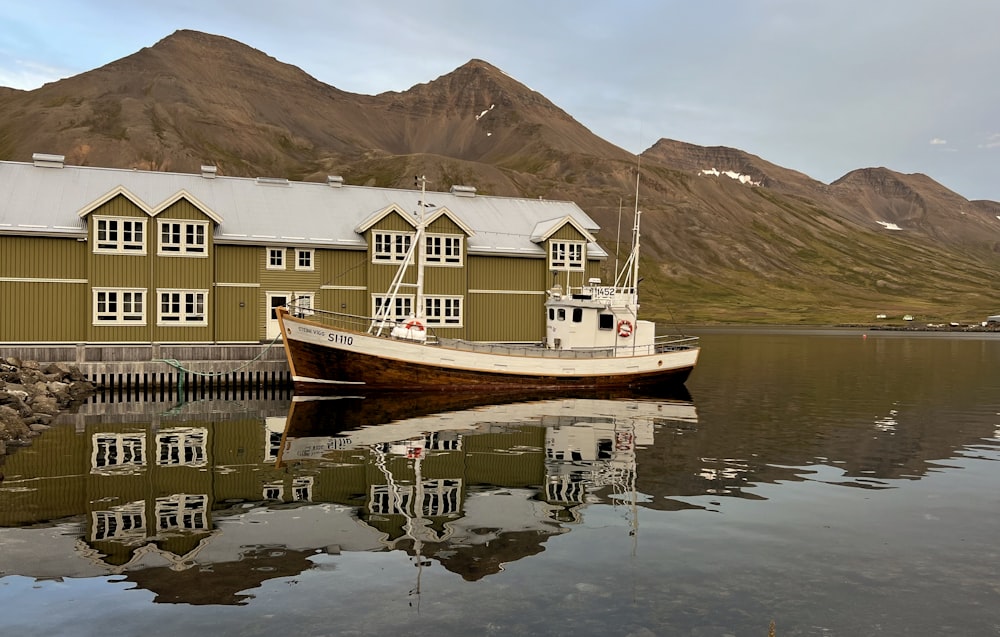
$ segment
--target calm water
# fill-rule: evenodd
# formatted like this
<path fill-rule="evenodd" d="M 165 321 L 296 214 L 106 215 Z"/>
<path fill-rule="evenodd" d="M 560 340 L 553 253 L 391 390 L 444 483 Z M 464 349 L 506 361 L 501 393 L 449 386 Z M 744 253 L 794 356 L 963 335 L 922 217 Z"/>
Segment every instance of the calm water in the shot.
<path fill-rule="evenodd" d="M 994 337 L 763 331 L 754 333 L 705 332 L 701 364 L 688 383 L 689 397 L 584 396 L 500 405 L 440 404 L 350 399 L 323 401 L 255 400 L 91 404 L 5 461 L 0 489 L 0 634 L 73 635 L 206 633 L 224 635 L 766 635 L 772 619 L 778 635 L 1000 635 L 1000 339 Z"/>

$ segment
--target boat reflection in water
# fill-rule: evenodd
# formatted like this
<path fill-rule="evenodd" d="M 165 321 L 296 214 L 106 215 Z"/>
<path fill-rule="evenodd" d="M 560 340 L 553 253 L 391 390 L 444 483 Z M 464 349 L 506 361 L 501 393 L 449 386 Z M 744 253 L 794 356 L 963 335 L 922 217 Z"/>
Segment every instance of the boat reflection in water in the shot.
<path fill-rule="evenodd" d="M 386 546 L 407 551 L 419 567 L 431 558 L 470 581 L 502 569 L 501 565 L 542 551 L 546 538 L 569 531 L 567 524 L 579 521 L 584 507 L 591 502 L 611 502 L 635 505 L 636 449 L 653 444 L 656 427 L 673 424 L 688 427 L 697 422 L 696 410 L 684 390 L 669 397 L 652 399 L 623 394 L 538 400 L 523 396 L 509 402 L 448 411 L 437 410 L 480 402 L 475 397 L 419 396 L 417 404 L 401 404 L 399 398 L 369 397 L 297 397 L 292 403 L 282 436 L 278 463 L 299 473 L 326 466 L 346 466 L 364 457 L 370 468 L 368 492 L 358 518 L 384 534 Z M 412 413 L 422 411 L 434 413 L 393 420 L 395 412 Z"/>
<path fill-rule="evenodd" d="M 667 397 L 607 394 L 541 399 L 537 396 L 504 396 L 505 403 L 491 404 L 488 397 L 438 395 L 343 397 L 254 405 L 210 400 L 182 404 L 166 411 L 154 404 L 89 405 L 37 440 L 31 451 L 8 456 L 0 496 L 0 574 L 46 579 L 116 576 L 154 594 L 156 603 L 243 604 L 265 581 L 329 567 L 335 556 L 351 552 L 405 551 L 420 567 L 432 560 L 470 582 L 501 570 L 503 564 L 542 552 L 547 539 L 572 529 L 590 503 L 629 503 L 636 478 L 636 450 L 652 444 L 658 428 L 694 428 L 698 416 L 684 389 Z"/>

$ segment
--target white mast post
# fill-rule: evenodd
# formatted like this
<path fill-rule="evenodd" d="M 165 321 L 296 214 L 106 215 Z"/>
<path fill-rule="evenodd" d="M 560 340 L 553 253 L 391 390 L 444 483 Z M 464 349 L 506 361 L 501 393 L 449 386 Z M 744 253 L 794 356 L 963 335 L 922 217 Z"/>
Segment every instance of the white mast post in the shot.
<path fill-rule="evenodd" d="M 423 291 L 424 275 L 424 267 L 426 255 L 426 248 L 419 243 L 424 242 L 425 218 L 426 176 L 420 176 L 418 180 L 421 186 L 421 198 L 419 202 L 420 209 L 419 216 L 419 224 L 415 239 L 417 243 L 415 256 L 417 260 L 417 275 L 415 301 L 416 306 L 414 314 L 417 320 L 423 322 L 425 312 L 424 309 L 424 295 Z"/>

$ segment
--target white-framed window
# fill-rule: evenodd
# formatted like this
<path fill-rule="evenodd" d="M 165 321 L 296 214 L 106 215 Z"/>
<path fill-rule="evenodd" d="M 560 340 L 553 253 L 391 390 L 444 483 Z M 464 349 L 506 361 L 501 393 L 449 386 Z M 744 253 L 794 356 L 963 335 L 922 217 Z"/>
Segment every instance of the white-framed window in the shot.
<path fill-rule="evenodd" d="M 94 288 L 92 292 L 93 296 L 93 325 L 129 325 L 144 326 L 146 322 L 146 289 Z"/>
<path fill-rule="evenodd" d="M 170 496 L 155 499 L 155 511 L 157 522 L 157 528 L 160 532 L 177 530 L 186 531 L 208 530 L 208 497 L 204 494 L 175 494 Z"/>
<path fill-rule="evenodd" d="M 462 327 L 462 297 L 456 296 L 428 296 L 424 298 L 425 304 L 425 317 L 427 325 L 434 325 L 454 327 Z"/>
<path fill-rule="evenodd" d="M 292 298 L 289 302 L 294 308 L 294 315 L 301 318 L 311 316 L 315 314 L 314 309 L 314 294 L 310 292 L 292 292 Z"/>
<path fill-rule="evenodd" d="M 413 241 L 414 233 L 375 231 L 373 235 L 373 246 L 372 251 L 374 263 L 399 262 L 404 261 Z"/>
<path fill-rule="evenodd" d="M 550 241 L 549 266 L 550 270 L 584 270 L 584 243 L 579 241 Z"/>
<path fill-rule="evenodd" d="M 373 295 L 373 312 L 371 316 L 385 318 L 391 320 L 404 320 L 413 314 L 413 309 L 414 299 L 413 295 L 397 295 L 394 300 L 394 303 L 387 316 L 383 317 L 381 313 L 383 306 L 389 302 L 389 297 L 382 295 Z"/>
<path fill-rule="evenodd" d="M 95 240 L 94 253 L 119 254 L 146 254 L 145 231 L 146 220 L 126 217 L 110 217 L 94 216 L 95 229 L 94 236 Z"/>
<path fill-rule="evenodd" d="M 179 428 L 165 430 L 157 434 L 156 438 L 157 454 L 157 466 L 179 466 L 198 467 L 205 466 L 207 459 L 207 441 L 208 433 L 206 428 Z"/>
<path fill-rule="evenodd" d="M 461 266 L 463 261 L 463 249 L 464 237 L 460 235 L 444 235 L 430 234 L 426 236 L 425 247 L 425 263 L 429 264 L 451 266 Z"/>
<path fill-rule="evenodd" d="M 118 540 L 131 540 L 140 539 L 146 537 L 145 502 L 140 500 L 122 505 L 106 511 L 93 511 L 92 516 L 92 541 Z"/>
<path fill-rule="evenodd" d="M 303 477 L 297 477 L 293 478 L 292 487 L 292 497 L 293 501 L 312 501 L 314 480 L 313 476 L 305 476 Z"/>
<path fill-rule="evenodd" d="M 281 482 L 271 482 L 263 484 L 262 493 L 262 499 L 267 500 L 278 501 L 283 500 L 284 495 L 284 484 Z"/>
<path fill-rule="evenodd" d="M 158 255 L 165 256 L 208 256 L 208 222 L 189 221 L 158 220 L 158 224 L 160 240 L 158 251 Z"/>
<path fill-rule="evenodd" d="M 295 269 L 302 271 L 313 271 L 315 267 L 314 265 L 315 255 L 313 249 L 300 249 L 295 250 L 296 256 Z"/>
<path fill-rule="evenodd" d="M 122 468 L 133 469 L 145 466 L 145 434 L 133 433 L 95 433 L 92 438 L 92 471 L 103 471 Z"/>
<path fill-rule="evenodd" d="M 207 302 L 208 292 L 204 290 L 175 290 L 157 289 L 158 307 L 157 325 L 162 326 L 176 325 L 193 326 L 207 326 Z"/>
<path fill-rule="evenodd" d="M 276 247 L 266 247 L 267 255 L 266 269 L 273 270 L 285 270 L 285 249 Z"/>

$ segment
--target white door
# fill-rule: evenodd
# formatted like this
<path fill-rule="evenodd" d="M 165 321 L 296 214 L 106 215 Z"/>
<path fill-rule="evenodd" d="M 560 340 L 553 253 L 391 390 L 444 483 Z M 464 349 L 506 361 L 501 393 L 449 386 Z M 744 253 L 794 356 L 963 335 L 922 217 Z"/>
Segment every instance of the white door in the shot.
<path fill-rule="evenodd" d="M 267 299 L 266 339 L 270 340 L 280 336 L 280 327 L 277 319 L 276 308 L 287 305 L 291 296 L 289 292 L 267 292 Z"/>

